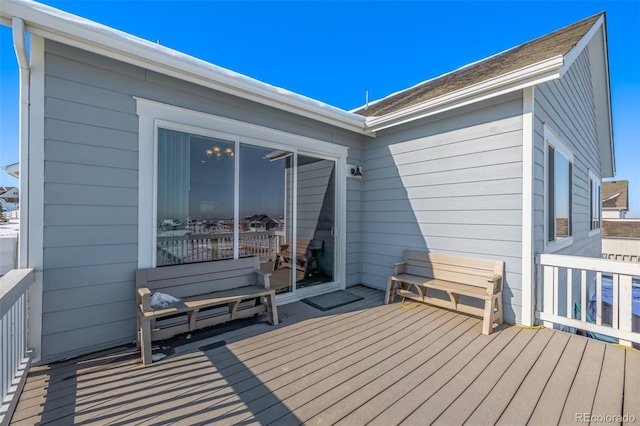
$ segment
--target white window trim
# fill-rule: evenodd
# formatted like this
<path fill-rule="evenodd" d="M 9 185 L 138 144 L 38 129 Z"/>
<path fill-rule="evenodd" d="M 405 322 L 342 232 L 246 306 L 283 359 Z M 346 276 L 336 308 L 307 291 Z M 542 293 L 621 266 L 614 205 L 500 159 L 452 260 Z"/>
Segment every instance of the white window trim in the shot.
<path fill-rule="evenodd" d="M 574 155 L 570 148 L 544 123 L 544 129 L 545 169 L 544 174 L 545 178 L 544 193 L 544 231 L 545 253 L 553 253 L 572 245 L 574 241 L 573 232 L 572 235 L 559 241 L 548 241 L 548 235 L 549 224 L 548 221 L 548 208 L 549 202 L 548 185 L 549 149 L 550 145 L 558 152 L 568 159 L 570 163 L 574 164 Z M 572 184 L 571 192 L 572 194 L 571 200 L 572 204 L 574 200 L 573 191 L 574 184 Z M 573 222 L 573 217 L 570 217 L 570 221 Z M 574 172 L 574 167 L 572 167 L 572 172 Z M 572 178 L 572 183 L 576 180 Z M 573 215 L 573 205 L 571 209 Z"/>
<path fill-rule="evenodd" d="M 287 150 L 300 154 L 307 154 L 336 161 L 336 215 L 335 219 L 336 267 L 334 274 L 334 280 L 342 290 L 346 287 L 346 207 L 346 177 L 344 172 L 349 148 L 332 143 L 239 121 L 135 97 L 139 121 L 139 156 L 138 209 L 138 268 L 155 268 L 156 221 L 157 175 L 157 145 L 158 127 L 215 137 L 235 141 L 237 149 L 240 142 L 269 148 Z"/>
<path fill-rule="evenodd" d="M 600 200 L 595 201 L 600 204 L 599 228 L 591 230 L 591 220 L 589 226 L 588 237 L 596 236 L 601 234 L 602 230 L 602 206 L 601 208 L 602 201 L 602 197 L 600 197 Z M 602 190 L 602 179 L 591 170 L 589 170 L 589 192 L 591 193 L 592 190 L 591 183 L 592 180 L 597 183 L 597 184 L 600 189 L 600 195 Z M 593 206 L 589 204 L 589 217 L 590 217 Z"/>

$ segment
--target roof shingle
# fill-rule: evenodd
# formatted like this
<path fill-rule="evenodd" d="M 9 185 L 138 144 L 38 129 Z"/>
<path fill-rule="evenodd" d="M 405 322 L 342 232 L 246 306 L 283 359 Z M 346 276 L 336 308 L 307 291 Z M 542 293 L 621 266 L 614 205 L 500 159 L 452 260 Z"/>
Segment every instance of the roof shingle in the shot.
<path fill-rule="evenodd" d="M 367 117 L 382 116 L 417 104 L 520 69 L 557 56 L 567 54 L 591 28 L 594 24 L 605 12 L 602 12 L 571 25 L 486 59 L 389 96 L 373 103 L 367 107 L 363 107 L 353 112 Z"/>
<path fill-rule="evenodd" d="M 623 220 L 617 220 L 613 221 L 609 220 L 603 220 L 602 225 L 602 233 L 603 237 L 608 237 L 631 238 L 640 239 L 640 220 L 635 220 L 625 219 Z"/>
<path fill-rule="evenodd" d="M 603 208 L 608 208 L 628 210 L 628 180 L 621 180 L 619 181 L 608 181 L 602 182 L 602 190 Z"/>

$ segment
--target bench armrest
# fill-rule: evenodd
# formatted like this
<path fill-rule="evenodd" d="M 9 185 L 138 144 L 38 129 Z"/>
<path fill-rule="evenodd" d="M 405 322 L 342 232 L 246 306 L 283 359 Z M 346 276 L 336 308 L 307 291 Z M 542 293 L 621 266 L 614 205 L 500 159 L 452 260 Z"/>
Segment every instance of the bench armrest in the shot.
<path fill-rule="evenodd" d="M 502 289 L 502 275 L 498 274 L 494 274 L 486 278 L 489 283 L 487 287 L 488 294 L 494 294 L 501 291 Z"/>
<path fill-rule="evenodd" d="M 394 271 L 393 275 L 398 275 L 404 272 L 406 264 L 406 262 L 397 262 L 399 263 L 394 263 Z"/>
<path fill-rule="evenodd" d="M 257 269 L 255 271 L 258 279 L 258 283 L 266 289 L 270 289 L 270 278 L 271 274 L 272 273 Z"/>
<path fill-rule="evenodd" d="M 144 287 L 137 289 L 137 302 L 138 306 L 141 306 L 142 311 L 145 312 L 152 311 L 150 304 L 150 300 L 151 292 L 149 288 Z"/>

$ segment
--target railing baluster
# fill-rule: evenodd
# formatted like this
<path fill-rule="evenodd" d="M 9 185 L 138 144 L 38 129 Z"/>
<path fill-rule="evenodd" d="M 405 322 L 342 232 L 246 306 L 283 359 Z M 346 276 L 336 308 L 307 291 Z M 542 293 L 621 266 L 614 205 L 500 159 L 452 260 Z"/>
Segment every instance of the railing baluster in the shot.
<path fill-rule="evenodd" d="M 587 305 L 587 275 L 586 270 L 581 270 L 581 321 L 586 323 Z"/>
<path fill-rule="evenodd" d="M 567 312 L 566 314 L 568 318 L 573 318 L 573 268 L 567 268 L 567 274 L 566 278 L 567 284 L 567 302 L 566 300 L 567 306 Z"/>
<path fill-rule="evenodd" d="M 612 324 L 611 324 L 613 328 L 619 328 L 619 310 L 620 306 L 619 291 L 619 274 L 613 274 L 612 281 L 612 293 L 613 291 L 612 300 Z"/>
<path fill-rule="evenodd" d="M 602 274 L 599 270 L 596 274 L 596 324 L 601 326 L 602 322 Z"/>
<path fill-rule="evenodd" d="M 553 271 L 553 280 L 554 284 L 553 289 L 553 313 L 554 315 L 558 315 L 559 295 L 559 268 L 554 266 Z"/>

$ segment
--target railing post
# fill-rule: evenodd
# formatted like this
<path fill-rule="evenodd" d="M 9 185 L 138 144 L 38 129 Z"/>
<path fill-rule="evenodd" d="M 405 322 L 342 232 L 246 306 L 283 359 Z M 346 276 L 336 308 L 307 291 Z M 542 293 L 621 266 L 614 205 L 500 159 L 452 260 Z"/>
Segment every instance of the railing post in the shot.
<path fill-rule="evenodd" d="M 557 284 L 554 279 L 557 274 L 556 267 L 544 265 L 543 268 L 543 312 L 549 312 L 549 310 L 553 310 L 555 302 L 554 301 L 554 297 L 556 290 L 555 288 Z M 544 321 L 543 323 L 545 328 L 553 328 L 553 323 L 549 321 Z"/>
<path fill-rule="evenodd" d="M 632 276 L 626 275 L 620 275 L 619 280 L 619 310 L 617 314 L 619 315 L 619 326 L 620 330 L 631 332 L 632 330 L 632 304 L 633 300 L 632 289 Z M 619 339 L 619 344 L 627 346 L 631 346 L 631 342 L 626 340 Z"/>

